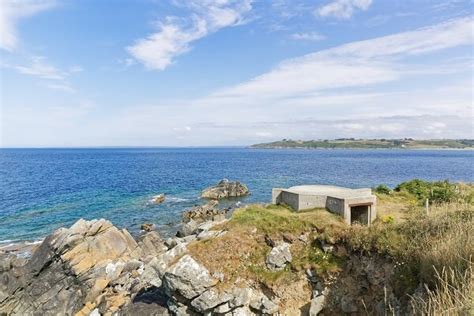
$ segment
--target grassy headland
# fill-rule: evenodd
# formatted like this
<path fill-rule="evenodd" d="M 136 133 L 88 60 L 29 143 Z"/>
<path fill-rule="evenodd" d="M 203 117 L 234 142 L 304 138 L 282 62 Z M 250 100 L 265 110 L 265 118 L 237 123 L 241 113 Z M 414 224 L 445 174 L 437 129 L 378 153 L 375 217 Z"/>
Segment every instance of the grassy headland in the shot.
<path fill-rule="evenodd" d="M 297 140 L 285 139 L 278 141 L 267 143 L 256 144 L 251 146 L 253 148 L 268 148 L 266 149 L 277 148 L 323 148 L 332 149 L 336 148 L 357 149 L 413 149 L 474 149 L 474 140 L 470 139 L 457 139 L 429 140 L 415 140 L 410 138 L 400 139 L 366 139 L 340 138 L 342 139 L 328 140 Z"/>
<path fill-rule="evenodd" d="M 419 180 L 399 184 L 395 190 L 385 187 L 379 187 L 375 190 L 378 197 L 378 216 L 372 226 L 348 226 L 338 217 L 323 209 L 295 212 L 283 206 L 267 205 L 252 205 L 236 210 L 230 221 L 223 225 L 229 232 L 222 237 L 192 244 L 190 250 L 193 256 L 212 272 L 221 272 L 227 277 L 221 286 L 230 286 L 241 283 L 250 283 L 282 298 L 282 304 L 288 314 L 309 308 L 300 304 L 309 301 L 312 293 L 307 281 L 307 271 L 312 271 L 319 281 L 330 289 L 327 308 L 332 311 L 340 311 L 340 295 L 357 297 L 356 303 L 368 313 L 376 312 L 376 302 L 382 303 L 385 312 L 391 312 L 393 297 L 410 313 L 426 315 L 439 314 L 467 314 L 474 311 L 474 257 L 474 186 L 469 184 L 455 184 L 444 181 L 431 183 Z M 291 243 L 292 262 L 282 271 L 270 271 L 265 268 L 265 258 L 271 248 L 267 246 L 268 242 L 283 240 Z M 323 244 L 334 245 L 334 251 L 328 252 L 323 251 Z M 431 202 L 428 213 L 424 207 L 425 198 L 429 198 Z M 368 282 L 368 286 L 359 287 Z"/>

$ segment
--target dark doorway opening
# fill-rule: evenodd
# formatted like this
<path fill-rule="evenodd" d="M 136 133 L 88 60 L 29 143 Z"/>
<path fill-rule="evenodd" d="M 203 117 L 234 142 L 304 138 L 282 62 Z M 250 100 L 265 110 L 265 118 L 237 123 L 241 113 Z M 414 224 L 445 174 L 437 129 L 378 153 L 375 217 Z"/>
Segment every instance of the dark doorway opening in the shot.
<path fill-rule="evenodd" d="M 357 205 L 355 206 L 351 206 L 351 224 L 360 223 L 358 224 L 368 225 L 369 223 L 369 215 L 370 205 Z"/>

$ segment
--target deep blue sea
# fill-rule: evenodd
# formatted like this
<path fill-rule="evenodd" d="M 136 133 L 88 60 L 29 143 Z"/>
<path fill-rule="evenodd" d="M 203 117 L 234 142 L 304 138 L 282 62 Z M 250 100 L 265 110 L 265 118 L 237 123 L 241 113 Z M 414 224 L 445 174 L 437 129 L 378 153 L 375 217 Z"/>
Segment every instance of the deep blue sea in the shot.
<path fill-rule="evenodd" d="M 124 148 L 118 149 L 0 149 L 0 240 L 34 240 L 43 237 L 59 227 L 71 224 L 81 217 L 86 219 L 103 218 L 109 219 L 117 226 L 127 228 L 136 233 L 143 222 L 153 222 L 163 231 L 172 233 L 180 219 L 183 210 L 197 204 L 204 203 L 199 198 L 200 191 L 224 178 L 239 180 L 248 185 L 253 194 L 243 199 L 242 203 L 271 201 L 271 188 L 311 183 L 340 185 L 357 188 L 386 184 L 392 187 L 403 181 L 415 178 L 430 180 L 448 179 L 454 181 L 474 182 L 474 151 L 390 150 L 274 150 L 239 148 Z M 160 205 L 149 204 L 151 196 L 164 192 L 167 196 L 166 202 Z"/>

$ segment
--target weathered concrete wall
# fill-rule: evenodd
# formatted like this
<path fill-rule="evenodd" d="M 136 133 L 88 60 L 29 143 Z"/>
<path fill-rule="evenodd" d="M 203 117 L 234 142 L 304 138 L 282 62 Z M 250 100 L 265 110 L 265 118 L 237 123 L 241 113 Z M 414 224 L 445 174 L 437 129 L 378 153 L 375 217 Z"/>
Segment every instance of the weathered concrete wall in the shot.
<path fill-rule="evenodd" d="M 345 203 L 344 199 L 342 199 L 334 197 L 327 197 L 327 199 L 326 208 L 330 211 L 339 215 L 343 217 L 345 217 Z"/>
<path fill-rule="evenodd" d="M 316 208 L 325 208 L 326 206 L 327 196 L 315 195 L 309 195 L 299 194 L 299 204 L 298 211 Z"/>
<path fill-rule="evenodd" d="M 298 194 L 286 191 L 282 191 L 280 195 L 281 197 L 281 202 L 279 203 L 283 203 L 289 206 L 295 210 L 300 210 L 299 207 L 299 196 Z"/>
<path fill-rule="evenodd" d="M 272 204 L 278 204 L 282 203 L 282 197 L 281 192 L 282 194 L 283 189 L 279 188 L 273 188 L 272 191 Z"/>

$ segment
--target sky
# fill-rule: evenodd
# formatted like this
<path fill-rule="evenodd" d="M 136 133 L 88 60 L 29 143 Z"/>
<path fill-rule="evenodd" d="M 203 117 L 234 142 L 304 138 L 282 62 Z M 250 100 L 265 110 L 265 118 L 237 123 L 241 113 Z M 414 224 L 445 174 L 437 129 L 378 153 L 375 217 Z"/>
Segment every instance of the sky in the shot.
<path fill-rule="evenodd" d="M 317 1 L 283 0 L 268 1 L 236 0 L 122 0 L 108 1 L 86 0 L 0 0 L 0 147 L 160 146 L 240 146 L 283 139 L 386 138 L 473 138 L 473 108 L 474 0 L 323 0 Z"/>

